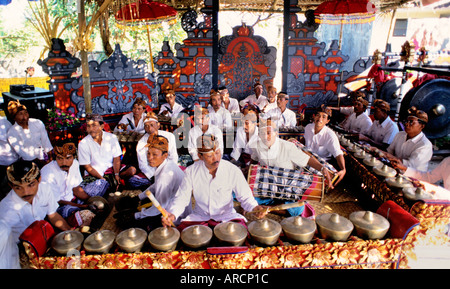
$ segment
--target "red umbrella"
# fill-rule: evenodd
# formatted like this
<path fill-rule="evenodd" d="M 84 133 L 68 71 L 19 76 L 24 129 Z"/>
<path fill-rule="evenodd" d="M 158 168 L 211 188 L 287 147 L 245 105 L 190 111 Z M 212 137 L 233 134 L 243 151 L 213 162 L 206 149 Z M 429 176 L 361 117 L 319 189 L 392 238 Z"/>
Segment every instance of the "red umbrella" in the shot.
<path fill-rule="evenodd" d="M 374 4 L 367 0 L 332 0 L 324 2 L 317 7 L 314 12 L 316 19 L 316 23 L 336 25 L 341 25 L 339 41 L 339 50 L 341 46 L 342 32 L 343 24 L 355 24 L 372 22 L 375 18 L 375 14 L 377 10 Z"/>
<path fill-rule="evenodd" d="M 120 26 L 126 26 L 140 29 L 144 26 L 147 30 L 147 34 L 148 38 L 152 71 L 154 71 L 154 67 L 152 54 L 150 34 L 150 28 L 155 28 L 159 27 L 164 23 L 171 25 L 175 24 L 177 20 L 177 12 L 174 8 L 163 3 L 145 0 L 140 0 L 140 1 L 123 6 L 115 15 L 116 22 Z"/>

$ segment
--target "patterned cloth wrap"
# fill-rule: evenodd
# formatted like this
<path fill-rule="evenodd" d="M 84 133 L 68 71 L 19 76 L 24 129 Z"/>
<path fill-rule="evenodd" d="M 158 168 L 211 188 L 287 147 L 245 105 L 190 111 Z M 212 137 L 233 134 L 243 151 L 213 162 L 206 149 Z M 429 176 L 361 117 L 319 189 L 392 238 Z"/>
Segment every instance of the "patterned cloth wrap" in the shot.
<path fill-rule="evenodd" d="M 106 192 L 110 185 L 107 180 L 100 179 L 90 176 L 85 176 L 81 184 L 80 185 L 84 190 L 90 197 L 99 196 L 103 196 Z M 75 206 L 69 205 L 63 205 L 58 208 L 57 211 L 63 218 L 67 218 L 77 211 L 81 210 L 80 208 Z M 84 204 L 84 201 L 76 198 L 73 199 L 72 202 L 79 204 Z"/>
<path fill-rule="evenodd" d="M 251 165 L 249 171 L 248 183 L 255 197 L 259 197 L 275 199 L 281 199 L 294 201 L 307 200 L 307 199 L 319 201 L 322 196 L 322 186 L 323 178 L 320 176 L 306 172 L 301 169 L 295 170 L 285 169 L 277 167 L 267 166 Z"/>

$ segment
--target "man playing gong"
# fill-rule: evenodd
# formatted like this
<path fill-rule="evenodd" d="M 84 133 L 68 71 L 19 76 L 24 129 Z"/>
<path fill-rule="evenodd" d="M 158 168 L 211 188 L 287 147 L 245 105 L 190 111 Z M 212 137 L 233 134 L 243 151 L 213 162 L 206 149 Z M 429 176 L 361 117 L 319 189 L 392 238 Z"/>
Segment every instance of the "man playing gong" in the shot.
<path fill-rule="evenodd" d="M 213 227 L 221 222 L 230 221 L 235 221 L 245 225 L 246 218 L 235 211 L 233 201 L 233 193 L 243 209 L 247 211 L 263 211 L 263 207 L 259 205 L 253 196 L 249 186 L 240 169 L 228 161 L 222 159 L 222 153 L 217 138 L 213 135 L 201 135 L 197 140 L 197 147 L 199 160 L 185 170 L 185 176 L 175 196 L 170 204 L 166 209 L 169 215 L 161 221 L 166 226 L 170 226 L 170 222 L 176 220 L 190 203 L 192 195 L 195 201 L 195 206 L 192 213 L 182 220 L 180 224 L 177 228 L 181 231 L 186 227 L 197 224 L 208 225 Z M 264 213 L 258 213 L 257 216 L 262 217 Z"/>

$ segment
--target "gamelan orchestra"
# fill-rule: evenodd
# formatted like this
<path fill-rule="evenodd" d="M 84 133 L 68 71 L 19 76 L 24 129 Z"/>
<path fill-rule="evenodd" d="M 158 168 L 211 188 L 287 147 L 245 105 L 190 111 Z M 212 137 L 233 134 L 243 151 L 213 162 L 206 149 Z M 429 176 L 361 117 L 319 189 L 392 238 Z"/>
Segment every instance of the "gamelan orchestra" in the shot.
<path fill-rule="evenodd" d="M 398 232 L 403 217 L 399 210 L 405 210 L 420 200 L 450 199 L 450 157 L 444 158 L 433 170 L 429 166 L 434 147 L 423 131 L 430 119 L 426 112 L 410 107 L 406 118 L 397 123 L 389 116 L 390 104 L 379 98 L 370 103 L 363 92 L 350 92 L 352 105 L 345 107 L 319 106 L 307 117 L 288 108 L 289 95 L 271 86 L 266 88 L 268 96 L 263 95 L 263 86 L 256 82 L 253 94 L 239 101 L 229 96 L 226 86 L 211 91 L 207 107 L 197 105 L 191 112 L 175 101 L 175 90 L 163 91 L 166 102 L 151 111 L 143 98 L 135 98 L 131 111 L 123 115 L 117 124 L 108 123 L 100 114 L 88 114 L 83 121 L 81 138 L 62 138 L 52 143 L 43 121 L 30 117 L 26 106 L 17 101 L 7 103 L 7 118 L 1 118 L 0 159 L 3 195 L 0 204 L 0 268 L 22 268 L 24 255 L 30 261 L 60 256 L 69 256 L 78 252 L 85 256 L 178 252 L 182 257 L 189 252 L 221 256 L 231 253 L 237 261 L 242 252 L 271 250 L 277 246 L 309 245 L 323 244 L 307 264 L 320 266 L 318 254 L 326 255 L 326 244 L 364 240 L 373 244 L 392 238 L 402 238 L 405 232 Z M 322 202 L 331 191 L 355 181 L 355 163 L 374 180 L 365 181 L 366 186 L 376 182 L 375 195 L 382 189 L 390 192 L 378 210 L 356 211 L 345 217 L 336 212 L 316 214 L 313 205 Z M 358 253 L 345 259 L 335 254 L 334 263 L 341 264 L 359 263 Z M 210 265 L 225 257 L 209 257 Z M 369 254 L 359 261 L 369 263 L 373 260 Z M 131 143 L 125 150 L 135 158 L 124 157 L 124 146 Z M 292 263 L 300 268 L 307 260 L 306 256 L 302 262 Z M 342 116 L 339 122 L 333 120 L 336 115 Z M 407 216 L 403 223 L 411 224 Z"/>

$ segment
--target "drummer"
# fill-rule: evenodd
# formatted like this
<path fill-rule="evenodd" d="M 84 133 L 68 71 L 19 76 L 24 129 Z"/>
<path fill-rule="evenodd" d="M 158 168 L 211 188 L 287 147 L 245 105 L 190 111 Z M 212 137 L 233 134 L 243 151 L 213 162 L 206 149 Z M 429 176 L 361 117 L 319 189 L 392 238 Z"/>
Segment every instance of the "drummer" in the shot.
<path fill-rule="evenodd" d="M 149 136 L 146 146 L 148 164 L 155 169 L 154 176 L 154 183 L 148 188 L 163 208 L 166 208 L 175 195 L 183 179 L 184 173 L 174 161 L 168 158 L 169 144 L 168 139 L 161 135 L 154 134 Z M 151 206 L 140 211 L 131 210 L 120 212 L 115 215 L 118 225 L 123 228 L 138 227 L 149 231 L 161 226 L 161 214 L 155 206 Z M 182 216 L 188 215 L 191 212 L 189 204 Z M 142 200 L 147 197 L 144 191 L 137 197 Z"/>
<path fill-rule="evenodd" d="M 19 242 L 19 237 L 25 229 L 27 229 L 34 221 L 47 219 L 55 228 L 63 231 L 71 229 L 65 219 L 57 212 L 58 204 L 53 192 L 53 189 L 50 184 L 41 182 L 41 174 L 37 165 L 30 161 L 19 160 L 7 168 L 7 176 L 9 184 L 12 189 L 9 193 L 0 203 L 0 219 L 3 219 L 11 228 L 12 235 L 15 242 Z"/>
<path fill-rule="evenodd" d="M 394 137 L 393 141 L 384 153 L 385 157 L 389 160 L 394 168 L 405 172 L 409 166 L 410 167 L 420 171 L 428 171 L 428 163 L 431 159 L 433 152 L 432 143 L 428 140 L 423 131 L 428 121 L 428 114 L 420 110 L 413 106 L 408 111 L 407 119 L 405 122 L 405 131 L 401 131 Z"/>
<path fill-rule="evenodd" d="M 330 121 L 332 113 L 332 110 L 324 105 L 322 105 L 315 114 L 313 118 L 314 122 L 306 126 L 304 135 L 305 141 L 305 146 L 314 153 L 328 161 L 333 157 L 337 161 L 338 177 L 335 185 L 342 180 L 346 173 L 345 161 L 343 153 L 341 149 L 339 141 L 335 133 L 327 125 Z"/>
<path fill-rule="evenodd" d="M 124 131 L 141 133 L 142 135 L 144 132 L 144 120 L 146 116 L 145 110 L 147 106 L 147 104 L 143 99 L 139 97 L 140 98 L 136 98 L 132 106 L 132 112 L 123 115 L 117 126 L 115 127 L 114 131 L 115 133 Z"/>
<path fill-rule="evenodd" d="M 374 102 L 374 106 L 373 115 L 375 120 L 366 134 L 359 133 L 359 140 L 368 142 L 369 144 L 373 145 L 378 148 L 384 150 L 391 144 L 395 136 L 399 131 L 397 124 L 392 121 L 388 114 L 390 110 L 390 106 L 389 103 L 381 99 L 376 99 Z"/>
<path fill-rule="evenodd" d="M 222 153 L 217 138 L 213 135 L 208 134 L 197 137 L 197 146 L 199 161 L 186 168 L 184 178 L 175 196 L 170 204 L 166 209 L 168 213 L 168 217 L 162 219 L 162 223 L 166 226 L 170 226 L 170 221 L 175 221 L 184 211 L 187 206 L 189 206 L 192 196 L 195 201 L 193 212 L 183 219 L 181 223 L 177 228 L 181 231 L 188 226 L 197 224 L 206 225 L 213 227 L 221 222 L 232 221 L 238 222 L 245 225 L 246 218 L 235 211 L 233 201 L 233 193 L 243 209 L 247 211 L 259 211 L 265 209 L 258 205 L 244 176 L 239 168 L 222 158 Z M 264 213 L 258 213 L 256 217 L 263 217 Z"/>
<path fill-rule="evenodd" d="M 368 115 L 365 112 L 369 104 L 369 103 L 366 99 L 362 97 L 358 97 L 355 102 L 354 107 L 354 111 L 348 118 L 345 123 L 343 127 L 346 131 L 353 133 L 366 133 L 372 125 L 372 121 Z"/>
<path fill-rule="evenodd" d="M 330 188 L 334 188 L 333 187 L 328 169 L 324 166 L 315 158 L 309 156 L 301 150 L 293 143 L 279 138 L 276 123 L 269 119 L 266 121 L 260 120 L 259 134 L 259 138 L 256 145 L 256 148 L 252 150 L 252 160 L 264 166 L 273 166 L 291 170 L 297 167 L 304 167 L 308 165 L 317 170 L 322 172 L 328 183 Z M 258 198 L 258 203 L 265 205 L 274 205 L 275 200 L 267 198 Z M 303 212 L 304 206 L 298 208 L 288 209 L 288 213 L 293 216 L 299 215 Z"/>

